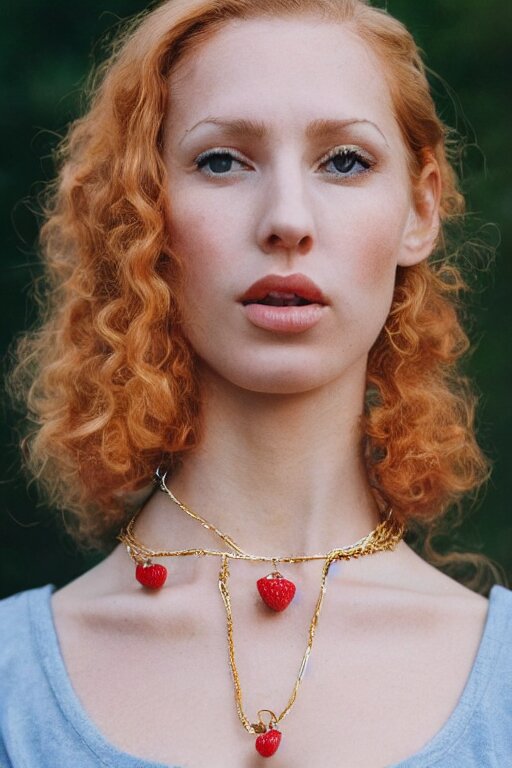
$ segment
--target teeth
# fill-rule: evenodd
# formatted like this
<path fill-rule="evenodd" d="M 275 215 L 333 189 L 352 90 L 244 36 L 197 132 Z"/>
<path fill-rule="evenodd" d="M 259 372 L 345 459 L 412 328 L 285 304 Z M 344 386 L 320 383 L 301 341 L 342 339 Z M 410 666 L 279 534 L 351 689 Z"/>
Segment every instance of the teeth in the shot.
<path fill-rule="evenodd" d="M 257 303 L 273 306 L 299 306 L 312 303 L 294 293 L 289 293 L 270 291 L 263 299 L 258 301 Z"/>
<path fill-rule="evenodd" d="M 278 299 L 282 299 L 286 300 L 298 298 L 296 294 L 294 293 L 287 293 L 283 292 L 271 291 L 267 296 Z"/>

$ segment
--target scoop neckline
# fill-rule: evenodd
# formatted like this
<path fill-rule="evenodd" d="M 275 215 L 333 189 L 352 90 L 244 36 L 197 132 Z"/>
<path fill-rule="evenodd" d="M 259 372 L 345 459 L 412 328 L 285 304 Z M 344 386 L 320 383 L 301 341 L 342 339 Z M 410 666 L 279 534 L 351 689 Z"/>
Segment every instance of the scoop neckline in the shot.
<path fill-rule="evenodd" d="M 54 619 L 51 597 L 57 588 L 53 583 L 28 591 L 30 619 L 44 671 L 64 717 L 72 727 L 80 739 L 103 764 L 117 768 L 184 768 L 175 764 L 175 766 L 154 762 L 119 749 L 109 742 L 89 716 L 79 699 L 67 671 L 62 653 Z M 473 665 L 457 703 L 445 723 L 421 749 L 398 763 L 386 766 L 384 768 L 423 768 L 425 759 L 429 758 L 431 766 L 455 747 L 458 740 L 463 734 L 476 705 L 484 693 L 485 669 L 492 665 L 501 643 L 493 635 L 492 628 L 498 613 L 496 609 L 502 593 L 509 591 L 500 585 L 493 585 L 489 594 L 486 619 Z"/>

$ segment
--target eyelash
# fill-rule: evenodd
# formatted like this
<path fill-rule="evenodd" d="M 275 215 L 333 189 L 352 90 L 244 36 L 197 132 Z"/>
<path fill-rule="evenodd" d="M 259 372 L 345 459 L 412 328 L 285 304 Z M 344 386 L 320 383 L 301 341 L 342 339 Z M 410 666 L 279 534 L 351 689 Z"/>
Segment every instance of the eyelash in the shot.
<path fill-rule="evenodd" d="M 349 178 L 353 176 L 361 176 L 371 171 L 377 162 L 367 153 L 355 146 L 347 145 L 349 146 L 336 147 L 329 151 L 320 162 L 320 166 L 326 164 L 335 158 L 339 156 L 352 161 L 363 166 L 363 169 L 355 174 L 350 174 L 338 172 L 340 178 Z M 352 170 L 354 164 L 352 164 L 349 170 Z"/>
<path fill-rule="evenodd" d="M 336 147 L 329 151 L 320 161 L 318 167 L 325 165 L 339 156 L 350 161 L 353 161 L 348 170 L 351 171 L 355 163 L 361 164 L 364 168 L 355 174 L 339 172 L 332 174 L 327 174 L 342 180 L 365 174 L 371 171 L 377 162 L 368 154 L 356 146 L 348 145 Z M 229 175 L 230 171 L 223 173 L 215 173 L 207 169 L 207 163 L 212 157 L 219 156 L 227 156 L 245 165 L 246 163 L 242 156 L 234 150 L 221 148 L 215 148 L 199 155 L 194 162 L 198 171 L 211 178 L 221 177 Z"/>
<path fill-rule="evenodd" d="M 206 164 L 210 158 L 217 156 L 228 156 L 245 165 L 245 159 L 235 151 L 219 148 L 217 148 L 203 153 L 196 158 L 194 162 L 198 170 L 202 171 L 206 168 Z M 226 176 L 229 174 L 213 173 L 207 169 L 204 175 L 211 177 L 219 177 Z"/>

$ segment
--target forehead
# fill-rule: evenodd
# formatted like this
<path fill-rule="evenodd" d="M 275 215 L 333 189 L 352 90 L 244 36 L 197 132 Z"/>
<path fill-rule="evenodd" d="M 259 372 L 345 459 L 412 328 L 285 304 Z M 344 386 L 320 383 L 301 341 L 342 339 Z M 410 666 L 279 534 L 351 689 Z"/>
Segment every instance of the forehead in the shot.
<path fill-rule="evenodd" d="M 267 18 L 229 21 L 208 39 L 186 53 L 170 76 L 170 110 L 177 121 L 189 125 L 209 115 L 247 117 L 278 123 L 284 120 L 297 124 L 321 118 L 332 119 L 358 118 L 377 122 L 381 128 L 396 134 L 397 128 L 394 118 L 389 90 L 379 60 L 369 47 L 348 24 L 305 16 L 291 19 Z"/>

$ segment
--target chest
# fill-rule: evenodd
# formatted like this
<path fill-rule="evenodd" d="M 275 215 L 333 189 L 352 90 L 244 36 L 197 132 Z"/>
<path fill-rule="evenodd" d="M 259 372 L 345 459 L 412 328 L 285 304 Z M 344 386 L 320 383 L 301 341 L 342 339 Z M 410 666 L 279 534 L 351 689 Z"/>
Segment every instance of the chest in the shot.
<path fill-rule="evenodd" d="M 273 768 L 305 768 L 326 764 L 344 768 L 380 768 L 393 765 L 420 750 L 441 728 L 457 704 L 471 669 L 483 629 L 487 603 L 482 599 L 471 612 L 447 613 L 427 604 L 412 612 L 410 606 L 388 604 L 360 610 L 350 603 L 326 602 L 316 630 L 311 655 L 293 706 L 279 725 L 283 735 L 280 748 L 272 758 Z M 109 742 L 120 750 L 151 761 L 190 768 L 254 768 L 264 761 L 254 748 L 255 736 L 246 732 L 238 718 L 229 660 L 225 615 L 219 606 L 217 610 L 191 611 L 185 600 L 159 621 L 149 615 L 145 619 L 109 622 L 97 616 L 79 621 L 60 616 L 58 627 L 67 672 L 85 711 Z M 238 620 L 233 626 L 235 661 L 239 678 L 241 706 L 249 721 L 256 722 L 259 709 L 269 709 L 279 716 L 290 701 L 308 639 L 310 606 L 304 606 L 294 616 L 276 615 L 259 620 L 239 605 Z"/>

